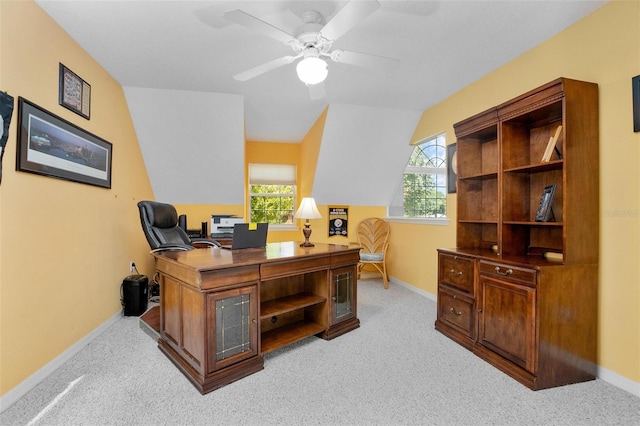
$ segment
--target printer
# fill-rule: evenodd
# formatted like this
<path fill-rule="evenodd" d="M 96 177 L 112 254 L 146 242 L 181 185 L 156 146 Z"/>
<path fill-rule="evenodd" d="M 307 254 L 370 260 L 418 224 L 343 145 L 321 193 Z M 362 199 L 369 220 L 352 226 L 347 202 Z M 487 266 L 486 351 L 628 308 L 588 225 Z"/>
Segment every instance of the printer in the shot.
<path fill-rule="evenodd" d="M 212 238 L 218 238 L 227 237 L 231 238 L 233 235 L 234 225 L 237 223 L 244 223 L 244 219 L 236 217 L 233 215 L 212 215 L 211 220 L 211 226 L 210 230 Z"/>

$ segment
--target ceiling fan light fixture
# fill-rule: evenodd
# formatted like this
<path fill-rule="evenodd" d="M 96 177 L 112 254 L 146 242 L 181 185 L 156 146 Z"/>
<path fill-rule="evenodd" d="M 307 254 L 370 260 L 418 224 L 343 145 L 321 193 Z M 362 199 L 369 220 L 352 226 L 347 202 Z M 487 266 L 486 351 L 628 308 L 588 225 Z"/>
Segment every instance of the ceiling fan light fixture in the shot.
<path fill-rule="evenodd" d="M 296 69 L 299 79 L 307 85 L 312 85 L 320 83 L 324 81 L 328 74 L 328 64 L 322 59 L 315 56 L 307 56 L 298 63 Z"/>

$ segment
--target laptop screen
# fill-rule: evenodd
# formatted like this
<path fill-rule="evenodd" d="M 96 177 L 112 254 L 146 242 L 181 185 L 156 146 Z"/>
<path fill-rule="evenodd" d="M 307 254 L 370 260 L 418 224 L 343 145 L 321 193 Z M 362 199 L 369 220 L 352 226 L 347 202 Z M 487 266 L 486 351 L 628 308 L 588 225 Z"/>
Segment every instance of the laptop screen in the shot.
<path fill-rule="evenodd" d="M 268 223 L 236 223 L 234 226 L 232 245 L 228 246 L 222 246 L 222 248 L 231 249 L 260 248 L 266 246 L 266 242 L 268 229 Z"/>

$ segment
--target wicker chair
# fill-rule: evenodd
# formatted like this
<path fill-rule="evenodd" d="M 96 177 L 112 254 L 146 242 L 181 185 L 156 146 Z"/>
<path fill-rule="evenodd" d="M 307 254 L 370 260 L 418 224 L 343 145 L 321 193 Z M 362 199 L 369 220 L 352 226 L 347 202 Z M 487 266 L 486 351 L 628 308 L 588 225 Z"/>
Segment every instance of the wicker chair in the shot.
<path fill-rule="evenodd" d="M 386 254 L 389 242 L 388 241 L 390 228 L 387 222 L 379 218 L 368 218 L 359 223 L 357 233 L 358 242 L 361 248 L 360 253 L 360 260 L 358 264 L 358 278 L 360 278 L 361 272 L 365 265 L 372 265 L 381 273 L 385 290 L 388 286 L 388 280 L 386 268 Z"/>

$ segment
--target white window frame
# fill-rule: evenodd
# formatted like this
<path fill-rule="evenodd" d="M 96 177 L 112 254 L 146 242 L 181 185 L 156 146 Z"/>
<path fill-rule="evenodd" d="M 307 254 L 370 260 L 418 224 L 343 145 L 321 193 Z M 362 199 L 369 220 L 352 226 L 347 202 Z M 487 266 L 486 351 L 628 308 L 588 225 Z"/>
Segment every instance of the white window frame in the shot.
<path fill-rule="evenodd" d="M 424 167 L 407 165 L 403 171 L 402 175 L 395 199 L 401 198 L 404 204 L 404 175 L 407 173 L 415 173 L 435 175 L 439 175 L 446 184 L 447 180 L 446 134 L 442 133 L 424 139 L 414 145 L 415 147 L 408 161 L 409 162 L 416 149 L 426 144 L 434 141 L 444 148 L 445 151 L 443 164 L 439 167 Z M 394 216 L 390 215 L 391 205 L 387 209 L 387 219 L 391 222 L 426 224 L 439 225 L 444 226 L 449 224 L 448 211 L 448 207 L 446 198 L 447 194 L 445 186 L 445 216 L 437 217 L 422 217 Z M 404 205 L 402 208 L 404 213 Z"/>
<path fill-rule="evenodd" d="M 251 163 L 249 165 L 247 194 L 248 192 L 248 217 L 250 222 L 253 221 L 251 208 L 253 196 L 266 197 L 276 197 L 280 196 L 287 197 L 293 197 L 293 205 L 292 210 L 294 214 L 297 204 L 297 170 L 295 165 L 285 164 Z M 251 189 L 253 185 L 279 185 L 292 186 L 292 193 L 253 193 Z M 291 223 L 282 224 L 278 223 L 269 223 L 269 228 L 281 230 L 292 229 L 297 229 L 294 219 Z"/>

